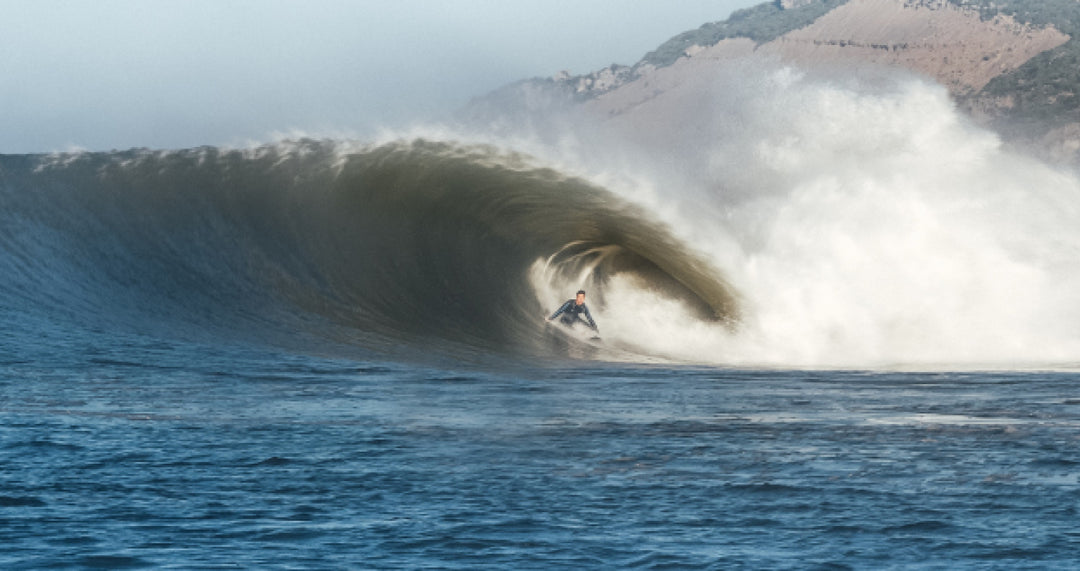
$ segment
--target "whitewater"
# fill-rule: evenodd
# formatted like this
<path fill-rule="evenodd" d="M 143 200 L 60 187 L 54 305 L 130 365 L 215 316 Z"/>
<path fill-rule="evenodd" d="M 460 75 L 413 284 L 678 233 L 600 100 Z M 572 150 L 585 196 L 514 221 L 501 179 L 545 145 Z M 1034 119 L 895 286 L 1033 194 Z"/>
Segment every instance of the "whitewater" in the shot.
<path fill-rule="evenodd" d="M 1075 172 L 1010 147 L 962 114 L 940 86 L 909 76 L 835 77 L 766 65 L 734 68 L 691 117 L 644 130 L 631 119 L 603 121 L 576 109 L 542 107 L 511 118 L 392 131 L 363 141 L 309 137 L 246 146 L 0 156 L 0 486 L 0 564 L 5 568 L 719 568 L 1059 567 L 1076 564 L 1080 411 L 1075 372 L 1080 356 L 1080 184 Z M 581 347 L 553 335 L 543 317 L 584 288 L 604 342 Z"/>

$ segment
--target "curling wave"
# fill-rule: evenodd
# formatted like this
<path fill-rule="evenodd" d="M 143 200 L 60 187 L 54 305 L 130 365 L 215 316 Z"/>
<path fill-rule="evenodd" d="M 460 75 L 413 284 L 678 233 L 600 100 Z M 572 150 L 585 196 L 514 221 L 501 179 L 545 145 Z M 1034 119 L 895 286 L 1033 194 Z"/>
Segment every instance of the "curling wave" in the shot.
<path fill-rule="evenodd" d="M 492 147 L 417 140 L 355 149 L 346 144 L 306 140 L 242 151 L 207 148 L 168 152 L 133 151 L 0 158 L 0 267 L 8 277 L 0 288 L 0 305 L 43 308 L 97 324 L 137 330 L 180 330 L 276 339 L 331 339 L 373 350 L 445 351 L 470 350 L 543 354 L 543 306 L 535 277 L 540 267 L 548 284 L 590 288 L 590 301 L 603 307 L 605 283 L 625 277 L 686 305 L 702 319 L 732 323 L 738 315 L 737 298 L 724 278 L 643 211 L 602 188 Z"/>

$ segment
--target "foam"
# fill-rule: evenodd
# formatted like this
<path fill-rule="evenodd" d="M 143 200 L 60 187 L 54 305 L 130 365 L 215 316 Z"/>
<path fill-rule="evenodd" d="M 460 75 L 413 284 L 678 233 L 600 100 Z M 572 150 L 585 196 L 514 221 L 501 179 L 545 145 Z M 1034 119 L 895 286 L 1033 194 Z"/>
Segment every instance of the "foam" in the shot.
<path fill-rule="evenodd" d="M 657 147 L 647 161 L 634 145 L 609 139 L 603 152 L 579 152 L 577 171 L 590 171 L 616 193 L 647 208 L 730 279 L 741 298 L 740 320 L 735 330 L 696 321 L 681 308 L 627 282 L 613 281 L 605 286 L 605 306 L 595 311 L 608 336 L 634 340 L 655 352 L 693 361 L 784 366 L 896 366 L 943 363 L 947 366 L 1014 366 L 1018 364 L 1075 362 L 1080 356 L 1080 239 L 1080 182 L 1074 174 L 1006 149 L 995 134 L 973 124 L 958 111 L 943 87 L 912 77 L 841 81 L 779 68 L 752 78 L 731 78 L 730 92 L 715 101 L 739 128 L 710 134 L 710 140 L 686 141 L 698 146 L 700 158 L 690 160 L 692 174 L 669 172 L 670 152 Z M 635 167 L 612 179 L 611 156 L 619 144 L 635 155 Z"/>

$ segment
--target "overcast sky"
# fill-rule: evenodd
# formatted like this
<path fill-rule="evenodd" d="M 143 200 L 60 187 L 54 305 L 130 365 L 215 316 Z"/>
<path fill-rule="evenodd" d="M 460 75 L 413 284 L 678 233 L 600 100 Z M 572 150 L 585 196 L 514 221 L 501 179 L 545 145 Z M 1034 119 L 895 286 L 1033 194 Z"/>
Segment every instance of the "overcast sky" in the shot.
<path fill-rule="evenodd" d="M 761 0 L 55 0 L 0 0 L 0 153 L 44 152 L 80 148 L 95 150 L 136 147 L 174 148 L 211 144 L 236 144 L 269 139 L 280 133 L 304 132 L 322 135 L 360 136 L 379 126 L 401 126 L 452 111 L 476 96 L 518 79 L 552 75 L 561 70 L 584 74 L 613 63 L 632 64 L 670 37 L 710 21 L 725 20 L 733 10 L 760 4 Z"/>

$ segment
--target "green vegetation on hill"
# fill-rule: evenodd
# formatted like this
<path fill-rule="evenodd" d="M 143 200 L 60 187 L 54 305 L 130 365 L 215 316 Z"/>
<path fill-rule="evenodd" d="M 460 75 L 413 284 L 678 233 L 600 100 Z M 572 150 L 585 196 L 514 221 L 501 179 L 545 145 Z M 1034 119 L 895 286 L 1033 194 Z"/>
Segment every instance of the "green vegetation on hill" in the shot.
<path fill-rule="evenodd" d="M 657 67 L 663 67 L 671 64 L 684 55 L 686 49 L 694 45 L 712 46 L 727 38 L 748 38 L 758 43 L 765 43 L 791 31 L 807 26 L 831 10 L 847 2 L 849 0 L 813 0 L 808 4 L 796 8 L 782 9 L 779 0 L 773 1 L 732 13 L 728 20 L 706 24 L 697 29 L 680 34 L 669 40 L 643 58 L 642 63 L 651 64 Z"/>
<path fill-rule="evenodd" d="M 1001 97 L 1010 96 L 1016 105 L 1009 115 L 1013 119 L 1028 122 L 1063 121 L 1080 121 L 1080 3 L 1076 0 L 949 0 L 954 4 L 978 9 L 983 18 L 989 19 L 999 14 L 1011 16 L 1018 22 L 1041 27 L 1051 25 L 1070 36 L 1070 40 L 1058 48 L 1042 53 L 1015 70 L 992 80 L 978 96 Z"/>

